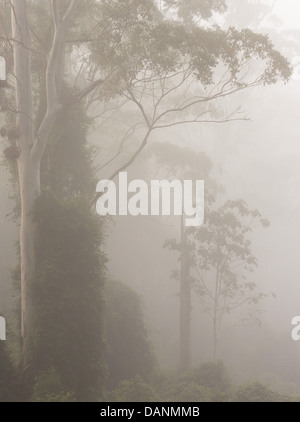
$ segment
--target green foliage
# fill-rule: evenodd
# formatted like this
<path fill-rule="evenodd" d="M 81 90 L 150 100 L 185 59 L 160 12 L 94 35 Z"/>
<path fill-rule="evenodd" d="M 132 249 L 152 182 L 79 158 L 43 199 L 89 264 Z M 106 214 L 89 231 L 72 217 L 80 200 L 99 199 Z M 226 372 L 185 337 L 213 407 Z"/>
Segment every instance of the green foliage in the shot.
<path fill-rule="evenodd" d="M 201 375 L 195 378 L 192 373 L 181 375 L 169 373 L 164 373 L 156 374 L 151 383 L 145 383 L 141 378 L 137 377 L 130 381 L 124 381 L 120 385 L 107 399 L 107 401 L 134 402 L 134 401 L 147 402 L 155 401 L 160 402 L 197 402 L 199 403 L 212 402 L 288 402 L 298 400 L 292 397 L 283 396 L 273 391 L 266 386 L 256 382 L 251 383 L 244 386 L 233 388 L 230 384 L 226 370 L 222 364 L 207 363 L 201 366 L 196 372 Z"/>
<path fill-rule="evenodd" d="M 41 181 L 44 189 L 52 192 L 62 199 L 68 199 L 76 197 L 84 198 L 88 201 L 94 192 L 96 183 L 92 175 L 92 149 L 88 145 L 86 140 L 89 128 L 92 122 L 85 114 L 81 104 L 75 104 L 71 107 L 66 107 L 58 117 L 55 126 L 52 131 L 43 158 L 41 168 Z M 66 102 L 70 101 L 75 94 L 74 90 L 71 90 L 65 87 L 64 100 Z"/>
<path fill-rule="evenodd" d="M 99 251 L 102 240 L 98 223 L 85 204 L 93 185 L 89 150 L 84 144 L 89 120 L 80 106 L 67 107 L 57 120 L 46 150 L 41 167 L 43 191 L 48 191 L 39 200 L 34 211 L 34 218 L 38 225 L 38 240 L 36 258 L 37 273 L 32 283 L 33 329 L 31 333 L 31 369 L 37 377 L 33 396 L 34 400 L 70 400 L 67 392 L 72 391 L 76 399 L 85 400 L 100 397 L 103 374 L 103 301 L 104 257 Z M 161 76 L 169 78 L 171 73 L 185 71 L 189 83 L 195 81 L 204 88 L 214 83 L 218 67 L 228 71 L 229 79 L 223 85 L 233 92 L 252 83 L 240 76 L 243 65 L 249 58 L 265 63 L 262 72 L 257 78 L 257 84 L 271 84 L 279 79 L 288 80 L 291 71 L 285 59 L 274 47 L 268 38 L 248 30 L 238 31 L 232 28 L 227 31 L 191 25 L 195 17 L 207 19 L 215 12 L 223 12 L 226 8 L 223 0 L 172 2 L 180 18 L 179 22 L 160 13 L 152 0 L 114 0 L 96 1 L 81 2 L 67 35 L 67 53 L 83 50 L 87 53 L 80 64 L 86 69 L 82 76 L 88 81 L 90 74 L 105 76 L 106 86 L 96 94 L 103 100 L 118 94 L 130 94 L 137 77 L 146 76 L 141 88 L 146 90 Z M 120 350 L 122 337 L 114 334 L 124 329 L 136 347 L 132 351 L 130 343 L 121 345 L 126 351 L 122 365 L 126 370 L 122 377 L 131 377 L 136 373 L 146 376 L 152 364 L 139 306 L 132 296 L 123 293 L 114 297 L 120 317 L 112 306 L 110 310 L 111 332 L 110 350 Z M 45 57 L 49 52 L 54 30 L 48 2 L 28 1 L 28 9 L 33 36 L 33 69 L 34 119 L 37 129 L 45 107 Z M 15 129 L 7 110 L 15 109 L 10 78 L 7 86 L 0 86 L 0 111 L 6 112 L 8 129 Z M 124 388 L 123 397 L 152 397 L 152 392 L 143 381 L 137 379 Z M 13 50 L 7 41 L 11 36 L 4 26 L 1 32 L 0 53 L 7 58 L 8 72 L 12 74 Z M 110 364 L 113 384 L 119 380 L 112 372 L 120 362 L 120 355 L 112 354 Z M 4 2 L 1 6 L 3 19 L 9 28 L 10 10 Z M 6 139 L 14 160 L 18 155 L 15 144 Z M 184 397 L 189 386 L 185 385 L 176 396 Z M 66 91 L 60 99 L 63 103 L 73 95 Z M 62 14 L 67 3 L 60 0 L 59 7 Z M 132 309 L 137 312 L 138 319 L 131 322 Z M 129 329 L 131 323 L 137 329 L 133 334 Z M 139 94 L 141 86 L 138 81 L 135 88 Z M 200 385 L 199 394 L 207 394 Z"/>
<path fill-rule="evenodd" d="M 237 402 L 277 402 L 284 401 L 284 398 L 279 394 L 274 392 L 266 386 L 256 382 L 237 388 L 232 400 L 232 401 Z"/>
<path fill-rule="evenodd" d="M 214 394 L 212 390 L 204 385 L 198 384 L 191 376 L 191 374 L 179 374 L 176 372 L 161 372 L 155 374 L 152 381 L 161 402 L 212 402 L 213 400 Z"/>
<path fill-rule="evenodd" d="M 86 139 L 91 120 L 87 117 L 81 104 L 74 104 L 65 109 L 60 115 L 51 133 L 41 165 L 41 179 L 44 192 L 37 202 L 33 214 L 34 219 L 37 224 L 36 277 L 32 284 L 33 320 L 31 336 L 31 361 L 33 372 L 36 376 L 32 400 L 37 401 L 87 401 L 100 399 L 105 375 L 104 338 L 104 300 L 103 295 L 106 258 L 101 251 L 102 237 L 102 229 L 99 217 L 94 215 L 89 207 L 95 184 L 92 169 L 92 150 L 87 144 Z M 62 96 L 62 102 L 71 103 L 76 92 L 64 86 Z M 39 107 L 39 114 L 44 109 L 42 98 Z"/>
<path fill-rule="evenodd" d="M 132 290 L 120 282 L 109 280 L 105 286 L 105 295 L 107 304 L 106 319 L 107 362 L 108 366 L 107 388 L 110 389 L 116 388 L 120 381 L 131 379 L 137 376 L 147 379 L 154 367 L 155 363 L 154 355 L 148 338 L 148 334 L 145 326 L 140 297 Z"/>
<path fill-rule="evenodd" d="M 249 29 L 239 31 L 232 27 L 227 30 L 223 30 L 219 27 L 208 27 L 190 24 L 193 17 L 201 16 L 206 18 L 210 17 L 213 11 L 225 11 L 225 5 L 223 0 L 176 2 L 172 2 L 171 8 L 175 9 L 182 20 L 171 18 L 175 14 L 161 14 L 154 5 L 154 2 L 139 2 L 135 0 L 124 0 L 122 1 L 103 2 L 98 11 L 105 22 L 105 31 L 101 30 L 101 24 L 95 34 L 95 38 L 89 43 L 92 61 L 97 64 L 104 74 L 108 75 L 107 79 L 110 95 L 119 94 L 125 91 L 130 97 L 132 89 L 138 80 L 143 82 L 149 90 L 154 79 L 167 77 L 172 78 L 172 73 L 181 72 L 184 68 L 187 75 L 194 76 L 194 82 L 198 82 L 204 87 L 215 84 L 218 77 L 218 68 L 222 67 L 228 70 L 228 87 L 239 89 L 253 84 L 254 79 L 256 84 L 272 84 L 281 79 L 287 81 L 291 75 L 291 69 L 286 60 L 274 47 L 268 36 L 257 34 Z M 257 66 L 259 74 L 251 80 L 244 77 L 245 62 L 249 59 L 264 66 Z M 174 84 L 178 83 L 175 76 Z"/>
<path fill-rule="evenodd" d="M 37 376 L 35 382 L 33 394 L 31 400 L 33 402 L 71 402 L 75 401 L 73 393 L 68 393 L 63 390 L 63 386 L 57 373 L 53 368 L 51 368 L 45 371 L 44 371 Z"/>
<path fill-rule="evenodd" d="M 228 374 L 223 364 L 219 362 L 217 363 L 209 363 L 201 365 L 199 368 L 183 374 L 176 372 L 169 372 L 161 371 L 153 373 L 152 377 L 146 382 L 140 377 L 136 377 L 131 380 L 121 382 L 117 389 L 107 397 L 107 401 L 143 401 L 147 402 L 151 401 L 166 402 L 206 402 L 227 401 L 230 399 L 232 389 Z"/>
<path fill-rule="evenodd" d="M 6 346 L 4 342 L 0 341 L 0 402 L 6 402 L 13 401 L 15 393 L 13 388 L 14 384 L 15 372 L 8 353 Z"/>
<path fill-rule="evenodd" d="M 205 402 L 228 401 L 231 393 L 231 382 L 225 366 L 220 362 L 216 363 L 212 362 L 203 364 L 199 367 L 185 373 L 172 372 L 168 373 L 164 372 L 156 373 L 152 379 L 152 383 L 161 401 L 182 402 L 186 401 L 191 402 Z"/>
<path fill-rule="evenodd" d="M 133 380 L 127 381 L 123 381 L 118 388 L 110 397 L 110 401 L 121 402 L 151 402 L 160 401 L 153 387 L 149 384 L 144 381 L 141 377 L 137 376 Z"/>
<path fill-rule="evenodd" d="M 76 15 L 68 32 L 68 51 L 75 51 L 80 44 L 92 54 L 86 54 L 82 61 L 89 68 L 96 64 L 102 74 L 106 75 L 110 89 L 103 93 L 103 98 L 124 91 L 124 81 L 131 82 L 141 71 L 152 70 L 158 75 L 180 69 L 183 64 L 188 64 L 189 69 L 194 72 L 200 82 L 204 84 L 212 83 L 214 72 L 218 64 L 223 63 L 232 74 L 233 80 L 237 74 L 239 59 L 244 53 L 244 59 L 250 54 L 253 60 L 260 59 L 266 64 L 262 82 L 271 83 L 280 78 L 285 80 L 292 74 L 286 61 L 274 48 L 268 37 L 253 33 L 249 29 L 240 32 L 235 30 L 223 31 L 218 28 L 207 28 L 199 26 L 199 19 L 209 19 L 214 12 L 222 13 L 226 11 L 226 0 L 197 0 L 175 1 L 164 0 L 163 5 L 172 13 L 165 13 L 157 8 L 157 3 L 152 0 L 107 0 L 99 2 L 87 0 L 76 7 Z M 32 40 L 34 52 L 42 49 L 44 54 L 48 54 L 51 47 L 51 42 L 54 30 L 48 3 L 43 4 L 38 1 L 33 1 L 28 4 L 31 25 L 35 30 L 35 35 Z M 33 73 L 35 96 L 35 102 L 44 95 L 44 80 L 45 62 L 42 54 L 33 54 Z M 0 53 L 7 58 L 9 72 L 11 72 L 13 59 L 11 50 L 5 42 L 0 42 Z M 3 6 L 2 15 L 10 22 L 9 8 Z M 60 1 L 62 15 L 66 6 Z M 96 16 L 97 24 L 90 30 Z M 6 29 L 2 36 L 10 36 Z M 197 20 L 198 24 L 192 22 Z"/>
<path fill-rule="evenodd" d="M 214 399 L 217 401 L 221 399 L 221 397 L 223 401 L 228 395 L 230 391 L 231 385 L 230 379 L 227 370 L 222 362 L 210 362 L 201 365 L 199 369 L 193 371 L 192 378 L 194 382 L 198 385 L 204 386 L 213 390 L 214 392 Z"/>
<path fill-rule="evenodd" d="M 233 387 L 226 369 L 224 365 L 220 362 L 216 363 L 215 362 L 206 363 L 195 369 L 187 373 L 181 374 L 177 372 L 170 372 L 162 371 L 154 373 L 150 382 L 147 383 L 139 377 L 121 383 L 115 391 L 106 397 L 106 401 L 135 402 L 133 401 L 149 402 L 153 401 L 160 402 L 196 402 L 200 403 L 211 402 L 284 402 L 299 401 L 294 397 L 284 396 L 272 391 L 269 387 L 257 382 L 250 383 L 243 386 Z"/>
<path fill-rule="evenodd" d="M 34 218 L 38 225 L 37 269 L 36 278 L 32 284 L 32 296 L 34 313 L 33 320 L 33 328 L 31 334 L 31 360 L 35 374 L 53 367 L 60 376 L 65 391 L 73 391 L 77 400 L 87 400 L 100 397 L 103 378 L 103 307 L 104 257 L 99 249 L 101 242 L 101 235 L 98 218 L 92 215 L 86 204 L 78 200 L 62 202 L 56 199 L 50 194 L 45 194 L 38 200 L 34 213 Z"/>
<path fill-rule="evenodd" d="M 91 121 L 86 115 L 81 104 L 74 104 L 63 111 L 58 118 L 57 123 L 53 129 L 41 165 L 41 180 L 44 193 L 37 202 L 32 215 L 37 224 L 36 267 L 36 276 L 32 283 L 31 297 L 33 305 L 30 360 L 29 372 L 19 375 L 15 389 L 21 400 L 29 400 L 31 396 L 38 400 L 65 401 L 70 398 L 66 392 L 72 391 L 76 400 L 98 400 L 101 395 L 105 371 L 104 345 L 103 336 L 104 304 L 103 296 L 105 265 L 106 260 L 100 249 L 102 241 L 102 230 L 99 217 L 94 216 L 89 206 L 95 184 L 93 177 L 91 157 L 92 152 L 86 141 L 87 132 Z M 52 368 L 59 378 L 61 385 L 50 389 L 49 395 L 40 390 L 40 382 L 44 383 L 48 372 L 52 377 Z M 74 90 L 64 87 L 63 100 L 68 103 L 75 94 Z M 45 106 L 43 97 L 39 98 L 37 104 L 39 116 Z M 20 266 L 14 271 L 19 290 Z M 35 391 L 32 396 L 33 384 Z"/>
<path fill-rule="evenodd" d="M 165 401 L 170 402 L 199 402 L 197 403 L 214 402 L 214 392 L 208 388 L 204 386 L 200 386 L 191 382 L 184 381 L 176 383 L 167 393 L 167 396 Z"/>
<path fill-rule="evenodd" d="M 257 291 L 256 283 L 249 279 L 249 275 L 257 267 L 257 260 L 252 250 L 251 237 L 251 231 L 260 227 L 265 228 L 269 226 L 269 222 L 256 210 L 249 209 L 246 203 L 242 200 L 228 201 L 217 209 L 209 209 L 206 214 L 205 224 L 201 228 L 187 230 L 189 237 L 188 246 L 191 263 L 195 270 L 194 284 L 204 309 L 210 316 L 213 322 L 215 352 L 220 327 L 225 315 L 245 305 L 257 306 L 266 295 Z M 257 309 L 249 317 L 257 323 L 257 312 L 261 311 Z"/>

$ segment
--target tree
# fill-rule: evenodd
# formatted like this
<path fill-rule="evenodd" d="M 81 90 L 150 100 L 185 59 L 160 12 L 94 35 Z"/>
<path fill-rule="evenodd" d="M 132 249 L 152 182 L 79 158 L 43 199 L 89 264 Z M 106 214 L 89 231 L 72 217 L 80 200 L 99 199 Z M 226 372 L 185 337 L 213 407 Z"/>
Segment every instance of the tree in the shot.
<path fill-rule="evenodd" d="M 43 193 L 34 206 L 34 220 L 37 224 L 39 247 L 36 253 L 37 260 L 35 277 L 30 284 L 30 290 L 33 306 L 31 328 L 28 339 L 29 345 L 29 353 L 27 360 L 30 365 L 30 374 L 37 377 L 51 369 L 56 372 L 65 391 L 74 395 L 76 401 L 90 401 L 99 400 L 103 391 L 105 372 L 104 337 L 104 295 L 103 291 L 104 281 L 105 259 L 100 249 L 102 234 L 97 217 L 92 215 L 87 203 L 77 199 L 62 201 L 51 194 Z"/>
<path fill-rule="evenodd" d="M 249 236 L 253 229 L 259 227 L 268 227 L 269 223 L 261 215 L 257 210 L 251 210 L 243 200 L 238 201 L 228 201 L 216 210 L 210 210 L 206 216 L 206 222 L 201 228 L 194 230 L 188 230 L 189 236 L 188 246 L 194 272 L 194 286 L 201 300 L 203 308 L 212 319 L 213 337 L 213 357 L 216 357 L 219 333 L 224 316 L 244 305 L 256 305 L 266 296 L 256 291 L 256 283 L 249 279 L 249 272 L 253 272 L 257 264 L 257 260 L 253 253 Z"/>
<path fill-rule="evenodd" d="M 105 371 L 104 334 L 104 284 L 106 259 L 102 251 L 103 227 L 100 221 L 88 206 L 95 184 L 92 173 L 92 151 L 86 141 L 90 120 L 85 114 L 82 105 L 77 104 L 61 113 L 51 134 L 41 162 L 41 195 L 34 205 L 32 216 L 37 228 L 36 271 L 35 278 L 31 281 L 29 289 L 33 306 L 31 328 L 28 338 L 29 350 L 27 361 L 28 367 L 25 393 L 22 400 L 49 398 L 63 400 L 72 397 L 78 401 L 99 400 L 103 391 Z M 71 96 L 72 90 L 65 88 L 65 97 Z M 49 383 L 43 384 L 49 374 Z M 52 397 L 55 387 L 57 395 Z M 50 387 L 48 396 L 46 388 Z"/>
<path fill-rule="evenodd" d="M 194 180 L 206 180 L 207 193 L 210 189 L 217 190 L 216 183 L 209 177 L 212 167 L 212 162 L 204 153 L 197 153 L 188 148 L 184 148 L 168 143 L 158 143 L 151 147 L 157 163 L 156 167 L 159 167 L 160 171 L 156 176 L 160 179 L 178 179 L 181 181 L 189 179 Z M 184 215 L 182 215 L 179 223 L 180 229 L 180 239 L 176 246 L 171 242 L 166 241 L 165 246 L 170 247 L 170 249 L 175 250 L 180 253 L 180 270 L 173 272 L 173 276 L 179 283 L 179 366 L 181 371 L 185 371 L 190 368 L 191 358 L 191 325 L 192 309 L 191 302 L 192 288 L 190 270 L 191 265 L 187 247 L 187 242 L 186 229 L 184 223 Z M 207 194 L 208 199 L 210 194 Z"/>
<path fill-rule="evenodd" d="M 136 293 L 122 283 L 111 280 L 106 282 L 105 295 L 107 304 L 106 323 L 106 330 L 107 351 L 108 365 L 107 388 L 110 390 L 116 388 L 121 381 L 132 379 L 139 376 L 146 380 L 154 368 L 155 364 L 155 360 L 144 321 L 140 298 Z"/>
<path fill-rule="evenodd" d="M 47 66 L 45 79 L 46 89 L 46 111 L 37 128 L 34 116 L 34 103 L 32 73 L 32 60 L 31 37 L 27 0 L 11 1 L 11 34 L 13 46 L 13 72 L 16 82 L 15 86 L 16 112 L 16 125 L 17 139 L 19 187 L 21 207 L 20 245 L 21 267 L 21 335 L 23 343 L 23 348 L 25 363 L 28 355 L 28 334 L 30 330 L 30 322 L 32 315 L 32 306 L 29 289 L 29 285 L 35 276 L 35 269 L 36 225 L 32 220 L 31 214 L 35 201 L 41 195 L 40 174 L 41 160 L 53 125 L 61 109 L 59 94 L 60 80 L 58 85 L 57 77 L 62 65 L 61 60 L 66 33 L 70 23 L 70 19 L 76 6 L 77 1 L 71 1 L 61 18 L 57 1 L 52 1 L 52 13 L 55 30 L 52 46 L 47 58 Z"/>
<path fill-rule="evenodd" d="M 97 79 L 81 90 L 77 91 L 73 97 L 68 99 L 67 105 L 63 100 L 62 93 L 66 82 L 65 67 L 65 61 L 68 39 L 77 23 L 76 19 L 84 13 L 88 7 L 98 9 L 98 3 L 89 1 L 80 6 L 79 0 L 62 1 L 52 0 L 50 11 L 46 4 L 42 5 L 37 2 L 29 2 L 25 0 L 12 1 L 9 5 L 2 5 L 2 16 L 6 16 L 7 21 L 11 21 L 11 31 L 6 25 L 2 18 L 1 53 L 6 58 L 11 81 L 15 81 L 14 92 L 12 96 L 9 89 L 14 87 L 10 84 L 7 95 L 2 100 L 2 111 L 13 114 L 8 114 L 8 122 L 13 126 L 11 131 L 5 133 L 9 139 L 10 145 L 9 149 L 10 157 L 17 160 L 20 202 L 21 206 L 20 239 L 21 281 L 21 332 L 23 356 L 25 367 L 29 352 L 28 337 L 30 331 L 33 310 L 30 292 L 30 284 L 36 274 L 36 258 L 35 253 L 37 238 L 37 225 L 32 219 L 32 212 L 34 204 L 41 194 L 41 180 L 40 169 L 46 146 L 54 126 L 61 112 L 66 109 L 83 100 L 103 83 L 103 79 Z M 48 37 L 43 34 L 39 25 L 39 18 L 45 18 L 45 25 L 49 24 L 47 33 Z M 31 31 L 31 23 L 36 30 Z M 83 39 L 82 44 L 87 43 Z M 71 45 L 77 44 L 71 41 Z"/>
<path fill-rule="evenodd" d="M 265 386 L 258 382 L 254 382 L 248 384 L 244 386 L 240 386 L 238 390 L 235 393 L 232 399 L 233 402 L 256 402 L 254 403 L 262 402 L 266 403 L 267 402 L 281 402 L 290 401 L 288 397 L 285 397 L 271 390 L 269 387 Z"/>
<path fill-rule="evenodd" d="M 291 72 L 285 59 L 275 50 L 269 40 L 248 30 L 238 31 L 234 30 L 206 29 L 195 26 L 191 29 L 169 17 L 157 8 L 155 2 L 130 0 L 108 2 L 68 0 L 61 1 L 51 0 L 50 4 L 24 0 L 13 0 L 1 5 L 1 55 L 7 58 L 9 80 L 6 97 L 1 98 L 2 107 L 12 127 L 10 134 L 10 156 L 17 160 L 17 166 L 21 212 L 20 235 L 21 283 L 21 332 L 24 367 L 27 361 L 29 352 L 28 338 L 32 324 L 33 306 L 30 293 L 30 282 L 36 277 L 36 260 L 37 226 L 31 216 L 34 204 L 41 194 L 40 165 L 51 133 L 61 112 L 79 102 L 85 102 L 87 108 L 99 101 L 122 95 L 137 107 L 147 127 L 140 144 L 128 159 L 110 176 L 113 177 L 131 164 L 146 145 L 153 130 L 160 129 L 182 123 L 202 123 L 208 121 L 225 122 L 236 117 L 235 110 L 218 119 L 206 117 L 215 111 L 201 106 L 252 86 L 275 83 L 279 79 L 287 80 Z M 79 90 L 65 103 L 62 94 L 67 79 L 65 69 L 66 55 L 76 63 L 70 79 Z M 175 101 L 173 93 L 182 86 L 184 92 L 193 81 L 201 87 L 200 92 L 188 97 L 182 95 L 176 106 L 165 108 L 163 103 L 168 99 Z M 252 58 L 264 62 L 265 66 L 254 79 L 246 80 L 242 72 Z M 154 98 L 152 111 L 146 111 L 143 104 L 144 96 Z M 44 19 L 46 31 L 39 24 L 40 17 Z M 187 111 L 192 111 L 193 117 L 185 118 Z M 4 23 L 11 21 L 11 29 Z M 218 2 L 211 2 L 212 9 Z M 40 98 L 43 107 L 38 106 Z"/>
<path fill-rule="evenodd" d="M 238 103 L 230 110 L 221 102 L 228 97 L 236 98 L 237 94 L 247 89 L 275 83 L 279 79 L 288 80 L 291 72 L 286 60 L 277 52 L 268 37 L 255 33 L 248 29 L 238 31 L 232 27 L 227 30 L 204 28 L 194 25 L 188 27 L 183 23 L 162 20 L 154 27 L 144 28 L 144 32 L 139 34 L 140 44 L 132 43 L 131 38 L 121 49 L 123 89 L 120 96 L 125 100 L 110 107 L 104 106 L 99 114 L 103 122 L 110 124 L 123 109 L 126 119 L 126 124 L 133 122 L 120 141 L 119 148 L 109 161 L 101 164 L 97 170 L 102 170 L 116 162 L 116 169 L 108 177 L 112 179 L 131 165 L 143 150 L 157 131 L 185 124 L 199 124 L 212 123 L 219 124 L 248 119 Z M 117 161 L 123 153 L 130 139 L 135 139 L 134 145 L 120 165 Z M 121 53 L 117 50 L 113 52 L 109 51 L 112 62 L 118 63 Z M 264 62 L 264 68 L 253 65 Z M 134 62 L 134 73 L 130 65 Z M 133 138 L 138 134 L 138 139 Z"/>
<path fill-rule="evenodd" d="M 78 103 L 62 110 L 50 135 L 41 162 L 41 195 L 35 202 L 31 215 L 36 231 L 37 244 L 35 248 L 35 275 L 28 286 L 32 305 L 31 326 L 27 341 L 28 345 L 25 387 L 20 394 L 22 400 L 46 398 L 46 387 L 49 388 L 48 398 L 63 400 L 69 397 L 68 393 L 78 401 L 99 400 L 104 384 L 105 362 L 103 333 L 104 309 L 104 285 L 105 257 L 101 251 L 102 239 L 102 225 L 89 206 L 94 190 L 95 181 L 92 172 L 92 148 L 87 144 L 86 140 L 91 119 L 87 117 L 83 105 Z M 76 94 L 76 90 L 65 86 L 62 95 L 65 101 Z M 48 373 L 55 383 L 43 385 Z M 16 281 L 20 281 L 20 273 L 16 271 Z M 56 387 L 57 396 L 51 396 Z M 38 107 L 43 108 L 43 102 Z M 10 161 L 12 167 L 15 161 Z"/>

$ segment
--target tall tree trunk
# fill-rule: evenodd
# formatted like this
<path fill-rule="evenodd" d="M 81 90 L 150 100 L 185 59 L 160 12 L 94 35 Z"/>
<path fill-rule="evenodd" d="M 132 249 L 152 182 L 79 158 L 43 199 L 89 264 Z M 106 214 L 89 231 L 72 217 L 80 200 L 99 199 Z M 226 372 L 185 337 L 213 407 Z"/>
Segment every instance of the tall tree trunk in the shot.
<path fill-rule="evenodd" d="M 21 270 L 21 332 L 23 363 L 26 364 L 28 347 L 28 335 L 32 310 L 29 285 L 34 276 L 35 266 L 35 242 L 36 232 L 31 213 L 34 202 L 40 193 L 40 179 L 39 160 L 34 155 L 32 151 L 32 147 L 34 143 L 34 135 L 32 87 L 31 70 L 31 50 L 30 33 L 27 14 L 27 4 L 26 0 L 12 0 L 12 38 L 15 40 L 14 45 L 14 69 L 17 113 L 16 126 L 18 133 L 18 147 L 20 152 L 20 156 L 18 160 L 18 167 L 21 209 L 20 248 Z"/>
<path fill-rule="evenodd" d="M 180 370 L 185 371 L 189 369 L 191 364 L 191 289 L 189 273 L 189 258 L 187 248 L 186 240 L 186 236 L 184 228 L 184 215 L 182 215 L 181 222 L 181 260 L 180 283 Z"/>
<path fill-rule="evenodd" d="M 35 275 L 35 252 L 37 229 L 32 217 L 33 206 L 41 191 L 40 182 L 40 164 L 50 134 L 58 114 L 63 109 L 60 100 L 60 92 L 63 85 L 64 75 L 65 47 L 65 40 L 66 32 L 79 0 L 68 0 L 65 15 L 60 16 L 59 1 L 55 0 L 50 1 L 54 30 L 54 34 L 50 50 L 47 56 L 47 68 L 45 76 L 46 88 L 46 101 L 47 107 L 39 128 L 35 128 L 33 112 L 33 93 L 31 65 L 31 43 L 30 30 L 27 12 L 27 0 L 11 0 L 12 37 L 14 44 L 14 69 L 16 100 L 16 128 L 19 135 L 17 145 L 19 149 L 18 168 L 21 210 L 20 247 L 21 271 L 21 331 L 23 363 L 25 367 L 28 362 L 29 336 L 32 314 L 32 301 L 30 295 L 30 285 Z M 103 81 L 96 81 L 80 93 L 76 100 L 81 102 L 89 93 L 100 85 Z"/>
<path fill-rule="evenodd" d="M 216 272 L 215 287 L 213 315 L 213 360 L 215 361 L 216 359 L 218 343 L 218 316 L 219 296 L 219 287 L 220 289 L 219 282 L 219 264 L 218 264 Z"/>
<path fill-rule="evenodd" d="M 30 330 L 32 311 L 32 303 L 30 295 L 30 284 L 34 277 L 35 273 L 35 257 L 36 235 L 36 226 L 33 220 L 32 211 L 34 203 L 40 193 L 39 166 L 31 156 L 31 153 L 26 156 L 21 158 L 19 164 L 19 178 L 22 208 L 20 234 L 21 279 L 21 329 L 22 353 L 23 363 L 27 365 L 28 349 L 28 337 Z"/>
<path fill-rule="evenodd" d="M 215 311 L 213 318 L 213 359 L 215 362 L 216 358 L 218 342 L 217 322 L 217 316 Z"/>

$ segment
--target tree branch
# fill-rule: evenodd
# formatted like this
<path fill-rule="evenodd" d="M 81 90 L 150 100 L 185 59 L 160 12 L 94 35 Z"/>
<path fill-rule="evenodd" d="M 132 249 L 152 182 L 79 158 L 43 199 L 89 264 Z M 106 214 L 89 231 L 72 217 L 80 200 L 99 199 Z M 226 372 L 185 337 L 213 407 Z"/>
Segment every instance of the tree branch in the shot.
<path fill-rule="evenodd" d="M 78 0 L 70 0 L 68 9 L 67 10 L 62 20 L 64 22 L 62 23 L 67 23 L 71 16 L 72 16 L 75 9 L 78 3 Z"/>
<path fill-rule="evenodd" d="M 46 78 L 46 87 L 47 109 L 44 117 L 37 132 L 35 143 L 34 143 L 32 152 L 39 158 L 42 156 L 50 133 L 58 113 L 62 109 L 62 105 L 60 103 L 56 78 L 56 74 L 65 40 L 65 35 L 69 22 L 71 16 L 79 0 L 71 0 L 68 8 L 62 20 L 59 19 L 58 5 L 57 0 L 51 0 L 52 15 L 55 31 L 51 49 L 50 50 L 47 63 Z"/>
<path fill-rule="evenodd" d="M 133 155 L 111 175 L 108 179 L 109 180 L 113 180 L 119 173 L 123 171 L 131 165 L 135 160 L 140 153 L 145 147 L 152 132 L 152 128 L 150 127 L 147 132 L 142 142 L 139 147 Z M 97 194 L 94 198 L 91 205 L 93 206 L 101 195 L 103 194 L 101 193 L 97 193 Z"/>
<path fill-rule="evenodd" d="M 53 20 L 56 27 L 58 26 L 60 22 L 60 18 L 59 13 L 57 0 L 51 0 L 51 5 Z"/>
<path fill-rule="evenodd" d="M 85 98 L 93 91 L 98 87 L 102 85 L 105 82 L 101 79 L 99 79 L 90 84 L 89 86 L 84 89 L 77 95 L 73 97 L 71 101 L 67 104 L 69 106 L 77 102 L 79 102 Z"/>

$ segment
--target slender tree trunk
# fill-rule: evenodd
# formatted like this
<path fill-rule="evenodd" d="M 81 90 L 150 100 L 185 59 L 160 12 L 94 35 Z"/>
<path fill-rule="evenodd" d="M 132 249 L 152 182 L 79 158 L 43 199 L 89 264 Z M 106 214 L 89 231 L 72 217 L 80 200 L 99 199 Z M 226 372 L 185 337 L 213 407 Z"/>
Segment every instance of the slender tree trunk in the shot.
<path fill-rule="evenodd" d="M 213 360 L 215 361 L 216 359 L 218 343 L 218 313 L 219 293 L 219 267 L 218 265 L 216 273 L 215 292 L 214 302 L 213 317 Z"/>
<path fill-rule="evenodd" d="M 59 96 L 63 83 L 64 76 L 65 34 L 75 9 L 78 4 L 78 0 L 69 0 L 65 14 L 61 18 L 58 0 L 50 0 L 54 29 L 54 35 L 50 51 L 47 56 L 47 68 L 45 76 L 46 86 L 46 98 L 47 108 L 39 128 L 35 128 L 33 113 L 33 99 L 31 63 L 31 41 L 29 23 L 27 13 L 27 0 L 11 0 L 12 37 L 14 44 L 14 69 L 16 100 L 16 125 L 19 135 L 17 145 L 19 149 L 18 168 L 20 193 L 21 211 L 20 246 L 21 270 L 21 331 L 23 363 L 26 367 L 28 360 L 28 344 L 32 313 L 32 301 L 30 295 L 30 285 L 35 275 L 35 251 L 37 230 L 32 218 L 32 212 L 35 201 L 40 195 L 40 163 L 50 134 L 58 114 L 62 109 Z M 101 81 L 96 81 L 81 94 L 79 101 L 99 85 Z"/>
<path fill-rule="evenodd" d="M 181 260 L 180 283 L 180 370 L 185 371 L 189 369 L 191 364 L 191 289 L 189 273 L 189 261 L 188 252 L 186 246 L 186 237 L 184 227 L 184 217 L 182 214 L 181 223 Z"/>
<path fill-rule="evenodd" d="M 217 319 L 216 315 L 214 315 L 213 322 L 213 359 L 215 362 L 216 358 L 218 342 L 217 323 Z"/>
<path fill-rule="evenodd" d="M 36 233 L 36 224 L 33 222 L 32 211 L 34 203 L 40 193 L 39 171 L 39 167 L 29 154 L 28 156 L 20 159 L 19 168 L 19 178 L 22 208 L 20 234 L 21 279 L 21 330 L 22 352 L 23 363 L 27 365 L 28 349 L 28 337 L 30 329 L 32 313 L 32 301 L 30 295 L 30 284 L 34 277 L 35 273 L 35 259 Z"/>
<path fill-rule="evenodd" d="M 35 243 L 36 231 L 31 214 L 34 202 L 40 194 L 40 161 L 34 155 L 32 151 L 32 147 L 34 143 L 34 125 L 33 121 L 31 65 L 31 51 L 30 32 L 28 24 L 27 9 L 27 5 L 26 0 L 12 0 L 12 38 L 15 40 L 14 45 L 14 69 L 17 113 L 16 126 L 18 133 L 18 146 L 20 154 L 18 161 L 18 167 L 21 209 L 20 246 L 21 272 L 21 335 L 23 363 L 26 365 L 28 346 L 28 335 L 30 324 L 32 309 L 32 305 L 30 297 L 30 283 L 34 276 L 35 268 Z"/>

